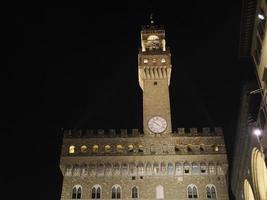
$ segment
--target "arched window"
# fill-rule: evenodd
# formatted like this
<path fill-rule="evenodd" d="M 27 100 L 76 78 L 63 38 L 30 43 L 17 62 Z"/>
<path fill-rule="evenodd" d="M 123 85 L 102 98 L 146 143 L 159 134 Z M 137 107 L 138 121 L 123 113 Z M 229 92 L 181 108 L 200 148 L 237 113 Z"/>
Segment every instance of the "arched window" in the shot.
<path fill-rule="evenodd" d="M 199 169 L 200 169 L 198 164 L 195 162 L 193 162 L 192 165 L 192 174 L 199 174 Z"/>
<path fill-rule="evenodd" d="M 132 189 L 132 199 L 137 199 L 138 197 L 138 189 L 135 185 Z"/>
<path fill-rule="evenodd" d="M 113 175 L 118 175 L 116 176 L 120 175 L 120 165 L 117 163 L 115 163 L 113 169 Z"/>
<path fill-rule="evenodd" d="M 73 176 L 79 176 L 80 174 L 80 169 L 79 165 L 75 164 L 73 167 Z"/>
<path fill-rule="evenodd" d="M 123 152 L 124 149 L 122 145 L 120 145 L 120 144 L 116 146 L 117 152 Z"/>
<path fill-rule="evenodd" d="M 97 145 L 93 145 L 92 151 L 93 153 L 97 153 L 99 150 L 99 146 Z"/>
<path fill-rule="evenodd" d="M 97 176 L 104 176 L 104 164 L 101 163 L 97 165 Z"/>
<path fill-rule="evenodd" d="M 190 174 L 190 166 L 188 162 L 185 162 L 184 165 L 184 174 Z"/>
<path fill-rule="evenodd" d="M 122 175 L 128 175 L 128 164 L 124 163 L 122 165 Z"/>
<path fill-rule="evenodd" d="M 112 165 L 109 163 L 108 162 L 105 166 L 105 175 L 107 176 L 111 176 L 112 174 Z"/>
<path fill-rule="evenodd" d="M 84 163 L 83 165 L 82 163 L 81 170 L 81 175 L 84 176 L 88 175 L 88 166 Z"/>
<path fill-rule="evenodd" d="M 138 175 L 144 175 L 145 174 L 144 165 L 142 162 L 139 162 L 137 166 L 138 171 Z"/>
<path fill-rule="evenodd" d="M 109 145 L 105 145 L 104 149 L 105 153 L 109 153 L 111 150 L 111 146 Z"/>
<path fill-rule="evenodd" d="M 143 145 L 139 145 L 138 147 L 138 151 L 139 153 L 143 153 L 144 151 L 144 146 Z"/>
<path fill-rule="evenodd" d="M 100 185 L 96 185 L 92 187 L 92 194 L 91 195 L 92 199 L 100 199 L 101 197 L 101 189 Z"/>
<path fill-rule="evenodd" d="M 134 151 L 134 147 L 131 143 L 129 146 L 128 144 L 128 152 L 133 152 Z"/>
<path fill-rule="evenodd" d="M 75 152 L 75 147 L 76 146 L 72 145 L 70 146 L 69 147 L 69 154 L 74 154 Z"/>
<path fill-rule="evenodd" d="M 130 175 L 136 175 L 136 164 L 132 162 L 129 164 L 129 169 Z"/>
<path fill-rule="evenodd" d="M 154 175 L 158 175 L 159 173 L 159 164 L 158 163 L 154 163 L 153 166 L 153 173 Z"/>
<path fill-rule="evenodd" d="M 207 172 L 207 166 L 205 162 L 201 162 L 200 164 L 200 168 L 201 174 L 206 174 Z"/>
<path fill-rule="evenodd" d="M 192 184 L 188 186 L 187 189 L 187 195 L 189 199 L 197 199 L 198 198 L 198 194 L 197 187 L 194 185 Z"/>
<path fill-rule="evenodd" d="M 146 174 L 148 175 L 152 175 L 152 165 L 149 163 L 147 163 L 146 166 Z"/>
<path fill-rule="evenodd" d="M 155 154 L 156 152 L 155 145 L 152 144 L 150 147 L 150 150 L 151 154 Z"/>
<path fill-rule="evenodd" d="M 167 174 L 169 175 L 173 175 L 174 171 L 174 168 L 172 163 L 168 163 Z"/>
<path fill-rule="evenodd" d="M 91 176 L 95 176 L 96 174 L 96 165 L 94 164 L 90 164 L 89 167 L 89 173 Z"/>
<path fill-rule="evenodd" d="M 75 185 L 72 190 L 72 199 L 81 199 L 82 193 L 82 187 L 79 185 Z"/>
<path fill-rule="evenodd" d="M 211 175 L 215 174 L 215 166 L 213 162 L 210 162 L 209 165 L 209 174 L 213 174 Z"/>
<path fill-rule="evenodd" d="M 66 165 L 65 172 L 65 176 L 71 176 L 72 174 L 72 166 L 70 165 Z"/>
<path fill-rule="evenodd" d="M 164 190 L 163 186 L 160 185 L 156 187 L 156 199 L 164 199 Z"/>
<path fill-rule="evenodd" d="M 209 199 L 216 199 L 217 198 L 216 189 L 214 185 L 207 185 L 206 188 L 206 197 Z"/>
<path fill-rule="evenodd" d="M 166 174 L 166 170 L 167 172 L 166 167 L 166 166 L 165 162 L 162 162 L 161 165 L 161 174 Z"/>
<path fill-rule="evenodd" d="M 87 151 L 87 146 L 86 145 L 82 145 L 80 150 L 81 150 L 82 153 L 86 153 Z"/>
<path fill-rule="evenodd" d="M 181 164 L 182 163 L 176 162 L 175 165 L 175 175 L 182 175 L 183 173 L 183 168 Z"/>
<path fill-rule="evenodd" d="M 121 199 L 121 187 L 118 185 L 114 185 L 112 188 L 112 197 L 110 198 L 115 199 Z"/>

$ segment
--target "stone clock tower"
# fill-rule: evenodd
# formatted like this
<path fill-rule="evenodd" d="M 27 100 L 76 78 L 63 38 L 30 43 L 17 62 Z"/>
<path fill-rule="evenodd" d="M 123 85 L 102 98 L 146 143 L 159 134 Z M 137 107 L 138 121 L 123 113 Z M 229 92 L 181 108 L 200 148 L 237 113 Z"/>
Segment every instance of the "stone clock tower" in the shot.
<path fill-rule="evenodd" d="M 169 94 L 169 88 L 171 73 L 171 55 L 169 50 L 166 46 L 165 37 L 165 30 L 159 26 L 154 26 L 152 22 L 151 25 L 143 26 L 141 33 L 141 49 L 138 55 L 138 62 L 139 84 L 143 91 L 143 126 L 145 135 L 168 135 L 172 132 L 171 119 L 170 105 Z"/>

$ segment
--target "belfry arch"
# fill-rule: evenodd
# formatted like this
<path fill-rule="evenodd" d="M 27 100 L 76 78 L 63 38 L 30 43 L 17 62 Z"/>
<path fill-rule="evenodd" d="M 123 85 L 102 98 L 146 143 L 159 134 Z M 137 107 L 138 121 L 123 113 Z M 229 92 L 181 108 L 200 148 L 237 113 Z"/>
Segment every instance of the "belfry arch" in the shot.
<path fill-rule="evenodd" d="M 255 148 L 252 150 L 251 161 L 251 171 L 253 183 L 255 190 L 255 191 L 261 200 L 267 200 L 267 170 L 266 165 L 264 159 L 264 155 L 259 149 Z"/>

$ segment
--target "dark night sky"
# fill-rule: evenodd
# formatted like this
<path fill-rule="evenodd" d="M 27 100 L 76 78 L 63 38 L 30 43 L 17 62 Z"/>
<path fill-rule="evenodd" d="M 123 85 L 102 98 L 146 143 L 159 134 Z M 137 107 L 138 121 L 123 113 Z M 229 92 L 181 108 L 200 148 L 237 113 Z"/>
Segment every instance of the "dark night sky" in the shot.
<path fill-rule="evenodd" d="M 238 58 L 238 49 L 241 1 L 226 0 L 211 4 L 201 1 L 178 1 L 179 5 L 167 4 L 159 4 L 129 5 L 125 8 L 105 8 L 100 6 L 79 8 L 23 8 L 13 9 L 9 12 L 7 33 L 9 45 L 8 51 L 8 82 L 4 84 L 9 98 L 4 112 L 6 125 L 2 130 L 6 144 L 4 151 L 4 158 L 11 173 L 5 173 L 5 185 L 10 189 L 16 187 L 15 196 L 22 197 L 29 193 L 27 186 L 31 185 L 32 199 L 59 199 L 62 181 L 59 167 L 60 149 L 62 141 L 61 128 L 137 128 L 142 126 L 142 93 L 138 84 L 137 63 L 137 56 L 140 45 L 140 29 L 141 25 L 148 23 L 149 13 L 154 13 L 156 23 L 166 25 L 166 44 L 171 47 L 173 69 L 170 90 L 173 128 L 182 127 L 204 127 L 223 126 L 230 162 L 235 133 L 241 86 L 244 81 L 253 79 L 253 72 L 246 60 Z"/>

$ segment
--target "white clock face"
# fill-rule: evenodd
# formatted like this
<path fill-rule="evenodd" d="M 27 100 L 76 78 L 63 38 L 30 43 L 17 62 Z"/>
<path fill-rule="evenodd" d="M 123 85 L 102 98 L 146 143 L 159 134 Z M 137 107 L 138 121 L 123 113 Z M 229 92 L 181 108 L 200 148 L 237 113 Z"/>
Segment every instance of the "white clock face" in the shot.
<path fill-rule="evenodd" d="M 166 130 L 167 126 L 167 123 L 165 119 L 161 117 L 157 116 L 153 117 L 148 121 L 148 126 L 151 131 L 155 133 L 161 133 Z"/>

